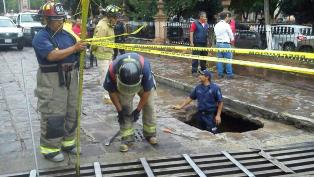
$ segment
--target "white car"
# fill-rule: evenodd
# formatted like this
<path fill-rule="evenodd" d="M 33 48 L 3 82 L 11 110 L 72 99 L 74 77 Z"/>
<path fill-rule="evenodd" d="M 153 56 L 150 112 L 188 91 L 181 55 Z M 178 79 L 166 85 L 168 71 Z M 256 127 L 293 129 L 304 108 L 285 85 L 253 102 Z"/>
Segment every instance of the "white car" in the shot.
<path fill-rule="evenodd" d="M 297 47 L 298 42 L 303 40 L 306 39 L 314 39 L 314 37 L 312 34 L 312 27 L 305 26 L 301 25 L 277 25 L 271 27 L 272 33 L 272 48 L 274 49 L 288 51 L 295 51 Z"/>
<path fill-rule="evenodd" d="M 24 43 L 23 34 L 22 30 L 16 26 L 14 22 L 9 18 L 8 17 L 0 16 L 0 46 L 16 46 L 18 50 L 23 50 Z"/>
<path fill-rule="evenodd" d="M 31 43 L 33 38 L 35 34 L 43 28 L 44 28 L 39 19 L 37 13 L 27 12 L 23 12 L 25 13 L 19 13 L 17 18 L 17 22 L 16 23 L 18 27 L 22 28 L 22 29 L 24 36 L 25 42 L 30 43 Z"/>

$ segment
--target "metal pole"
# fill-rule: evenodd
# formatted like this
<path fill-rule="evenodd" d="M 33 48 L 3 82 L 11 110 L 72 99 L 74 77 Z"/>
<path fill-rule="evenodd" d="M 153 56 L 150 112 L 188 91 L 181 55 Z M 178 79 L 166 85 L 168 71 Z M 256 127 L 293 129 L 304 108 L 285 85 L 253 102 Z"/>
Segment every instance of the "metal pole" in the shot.
<path fill-rule="evenodd" d="M 37 176 L 39 177 L 39 171 L 37 159 L 37 155 L 35 141 L 32 125 L 32 120 L 31 118 L 29 104 L 29 100 L 26 88 L 26 84 L 24 72 L 23 61 L 23 57 L 21 60 L 22 75 L 23 79 L 24 91 L 26 98 L 26 102 L 27 106 L 28 116 L 30 127 L 32 141 L 34 157 L 36 170 Z"/>
<path fill-rule="evenodd" d="M 3 0 L 3 4 L 4 12 L 4 16 L 6 13 L 6 7 L 5 0 Z"/>
<path fill-rule="evenodd" d="M 77 137 L 76 146 L 77 147 L 76 162 L 75 167 L 76 165 L 76 176 L 80 177 L 80 126 L 81 122 L 82 104 L 83 84 L 83 75 L 84 69 L 83 71 L 84 64 L 84 60 L 86 52 L 84 49 L 80 54 L 80 60 L 79 74 L 78 99 L 77 110 L 78 108 L 77 127 L 76 133 Z M 89 0 L 83 0 L 81 1 L 82 17 L 82 24 L 87 24 L 87 20 L 89 7 Z M 86 25 L 83 25 L 81 28 L 81 39 L 84 40 L 86 39 L 86 33 L 87 29 Z"/>
<path fill-rule="evenodd" d="M 269 3 L 270 0 L 264 0 L 264 12 L 265 22 L 266 36 L 267 48 L 268 50 L 272 50 L 272 36 L 271 31 L 270 18 Z"/>

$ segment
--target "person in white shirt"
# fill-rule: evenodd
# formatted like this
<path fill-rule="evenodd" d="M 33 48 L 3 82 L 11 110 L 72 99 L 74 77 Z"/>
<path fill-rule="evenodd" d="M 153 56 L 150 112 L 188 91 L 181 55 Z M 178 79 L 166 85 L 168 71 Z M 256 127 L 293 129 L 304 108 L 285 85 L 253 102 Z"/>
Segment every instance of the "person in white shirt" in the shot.
<path fill-rule="evenodd" d="M 234 38 L 230 25 L 228 24 L 229 22 L 231 17 L 231 13 L 229 12 L 222 12 L 219 16 L 221 20 L 215 25 L 214 30 L 216 38 L 216 47 L 219 48 L 231 48 L 231 42 L 235 41 L 234 40 Z M 217 62 L 218 79 L 219 78 L 220 79 L 224 77 L 224 64 L 220 62 Z M 232 64 L 227 63 L 226 65 L 225 63 L 226 68 L 227 78 L 229 79 L 233 79 L 234 75 L 232 69 Z M 217 55 L 218 58 L 225 58 L 232 59 L 232 53 L 230 52 L 218 52 Z"/>

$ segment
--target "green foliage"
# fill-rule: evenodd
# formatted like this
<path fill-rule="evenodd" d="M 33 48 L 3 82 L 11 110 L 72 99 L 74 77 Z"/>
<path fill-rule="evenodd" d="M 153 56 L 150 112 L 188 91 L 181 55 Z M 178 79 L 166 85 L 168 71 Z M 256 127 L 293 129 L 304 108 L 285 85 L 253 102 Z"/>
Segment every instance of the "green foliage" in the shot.
<path fill-rule="evenodd" d="M 264 13 L 264 0 L 232 0 L 230 5 L 230 9 L 234 11 L 235 13 L 240 14 L 241 14 L 244 19 L 247 19 L 249 13 L 255 13 L 255 15 L 262 13 Z M 270 14 L 271 18 L 275 18 L 278 14 L 273 14 L 275 13 L 275 11 L 280 5 L 281 0 L 270 0 Z M 281 11 L 279 9 L 279 11 L 278 13 Z"/>
<path fill-rule="evenodd" d="M 128 0 L 126 1 L 127 9 L 126 7 L 127 14 L 130 18 L 131 20 L 152 21 L 153 21 L 154 14 L 155 16 L 157 12 L 157 4 L 156 0 Z"/>
<path fill-rule="evenodd" d="M 302 23 L 314 23 L 314 15 L 313 11 L 314 7 L 314 0 L 297 0 L 299 1 L 291 0 L 282 0 L 281 4 L 282 12 L 286 15 L 294 15 L 296 19 L 296 22 L 301 24 Z"/>
<path fill-rule="evenodd" d="M 214 15 L 222 11 L 223 9 L 221 2 L 221 0 L 164 0 L 165 4 L 165 9 L 169 17 L 175 15 L 179 16 L 177 17 L 182 16 L 186 18 L 192 17 L 197 18 L 199 11 L 205 11 L 207 14 L 209 22 L 214 22 Z"/>

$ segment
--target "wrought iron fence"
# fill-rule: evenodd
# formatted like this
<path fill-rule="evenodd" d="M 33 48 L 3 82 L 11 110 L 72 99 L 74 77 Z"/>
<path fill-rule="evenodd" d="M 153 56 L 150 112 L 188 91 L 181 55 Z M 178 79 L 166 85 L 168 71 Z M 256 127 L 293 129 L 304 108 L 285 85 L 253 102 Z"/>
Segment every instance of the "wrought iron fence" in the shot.
<path fill-rule="evenodd" d="M 235 47 L 240 48 L 259 49 L 263 49 L 267 48 L 266 33 L 269 33 L 272 37 L 271 44 L 271 48 L 274 50 L 299 51 L 309 52 L 313 52 L 314 46 L 314 36 L 313 32 L 312 27 L 305 26 L 299 25 L 273 25 L 270 32 L 266 32 L 265 25 L 251 24 L 247 27 L 251 30 L 238 30 L 235 34 Z M 165 27 L 167 43 L 171 44 L 184 45 L 189 45 L 189 35 L 190 23 L 174 22 L 167 22 Z M 210 25 L 209 32 L 209 43 L 213 45 L 215 44 L 214 25 Z"/>
<path fill-rule="evenodd" d="M 144 41 L 150 41 L 154 39 L 155 37 L 155 27 L 154 22 L 142 22 L 130 21 L 125 25 L 126 27 L 127 34 L 128 33 L 130 33 L 136 30 L 143 25 L 146 24 L 147 26 L 138 33 L 133 35 L 128 36 L 127 39 L 130 42 L 137 43 L 141 43 Z"/>

